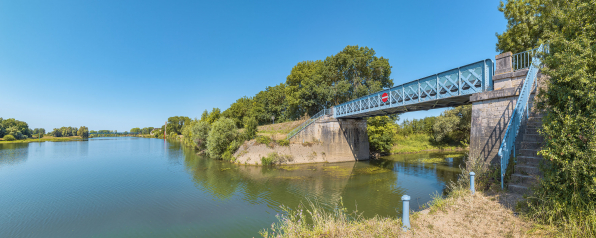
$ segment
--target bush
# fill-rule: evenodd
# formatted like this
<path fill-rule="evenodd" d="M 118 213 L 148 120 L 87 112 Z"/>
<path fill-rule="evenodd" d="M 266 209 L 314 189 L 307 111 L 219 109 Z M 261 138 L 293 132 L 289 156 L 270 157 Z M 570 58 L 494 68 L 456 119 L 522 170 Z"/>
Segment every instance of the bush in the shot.
<path fill-rule="evenodd" d="M 272 141 L 270 137 L 264 136 L 258 136 L 256 139 L 256 143 L 258 144 L 262 144 L 269 145 Z"/>
<path fill-rule="evenodd" d="M 5 135 L 3 139 L 6 141 L 12 141 L 16 140 L 14 136 L 10 135 Z"/>
<path fill-rule="evenodd" d="M 261 160 L 262 165 L 272 165 L 279 164 L 287 162 L 291 162 L 293 161 L 293 157 L 290 155 L 280 155 L 276 152 L 270 152 L 267 157 L 262 157 Z"/>
<path fill-rule="evenodd" d="M 237 135 L 237 129 L 235 124 L 233 120 L 228 118 L 220 118 L 211 125 L 211 129 L 208 134 L 207 143 L 207 153 L 213 158 L 217 159 L 221 159 L 223 154 L 228 148 L 232 142 L 236 139 Z"/>
<path fill-rule="evenodd" d="M 472 109 L 471 105 L 465 105 L 463 106 L 459 106 L 453 109 L 447 110 L 445 111 L 437 118 L 433 127 L 434 136 L 436 141 L 439 142 L 447 140 L 466 143 L 469 141 L 471 128 L 471 113 Z"/>
<path fill-rule="evenodd" d="M 206 143 L 208 135 L 210 129 L 210 125 L 205 121 L 201 121 L 193 120 L 192 122 L 183 128 L 184 143 L 189 146 L 195 147 L 200 150 L 204 150 L 206 147 Z"/>
<path fill-rule="evenodd" d="M 285 139 L 284 140 L 280 140 L 276 142 L 281 146 L 289 146 L 290 142 L 289 144 L 289 140 Z"/>
<path fill-rule="evenodd" d="M 540 133 L 546 140 L 539 154 L 544 158 L 540 168 L 543 175 L 528 201 L 528 209 L 530 217 L 550 225 L 556 225 L 558 230 L 564 233 L 563 237 L 596 237 L 596 109 L 596 96 L 594 92 L 596 85 L 596 33 L 594 22 L 596 22 L 596 9 L 593 1 L 581 0 L 561 1 L 507 1 L 506 7 L 502 9 L 509 22 L 507 29 L 499 39 L 499 48 L 506 50 L 515 50 L 507 46 L 522 41 L 526 47 L 516 50 L 520 51 L 536 47 L 543 42 L 548 42 L 549 53 L 545 55 L 543 62 L 546 67 L 540 69 L 546 77 L 547 92 L 542 90 L 534 104 L 544 111 Z M 536 27 L 528 28 L 535 23 Z M 514 36 L 508 40 L 509 35 Z"/>
<path fill-rule="evenodd" d="M 244 122 L 245 136 L 247 140 L 253 139 L 256 135 L 258 130 L 257 129 L 258 124 L 257 120 L 253 117 L 244 117 Z"/>
<path fill-rule="evenodd" d="M 261 160 L 262 165 L 271 165 L 273 163 L 274 157 L 268 156 L 266 157 L 262 157 Z"/>
<path fill-rule="evenodd" d="M 235 160 L 233 156 L 233 155 L 244 142 L 239 136 L 236 140 L 232 141 L 222 156 L 222 159 L 231 161 Z"/>
<path fill-rule="evenodd" d="M 367 119 L 367 130 L 369 142 L 372 151 L 383 152 L 390 152 L 392 145 L 393 147 L 395 134 L 396 134 L 397 126 L 391 117 L 385 116 L 375 116 Z"/>

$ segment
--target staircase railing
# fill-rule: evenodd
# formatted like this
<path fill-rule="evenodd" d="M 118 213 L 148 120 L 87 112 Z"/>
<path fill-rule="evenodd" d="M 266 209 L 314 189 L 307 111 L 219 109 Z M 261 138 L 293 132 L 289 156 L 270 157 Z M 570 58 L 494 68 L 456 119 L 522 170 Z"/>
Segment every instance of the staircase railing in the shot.
<path fill-rule="evenodd" d="M 501 185 L 504 189 L 504 180 L 506 169 L 511 158 L 512 152 L 515 153 L 515 142 L 519 132 L 522 122 L 527 120 L 529 112 L 528 103 L 532 88 L 536 79 L 539 68 L 541 64 L 541 60 L 537 52 L 544 52 L 544 47 L 542 44 L 539 48 L 516 54 L 521 59 L 531 56 L 531 63 L 528 64 L 529 70 L 525 79 L 510 120 L 509 120 L 504 137 L 498 152 L 501 162 Z M 521 67 L 525 65 L 525 61 L 516 63 Z M 514 68 L 519 69 L 516 65 L 514 60 Z M 513 58 L 515 61 L 516 57 Z"/>
<path fill-rule="evenodd" d="M 287 136 L 287 140 L 289 140 L 301 131 L 307 127 L 321 117 L 328 114 L 332 113 L 331 109 L 324 109 L 314 115 L 303 123 L 290 132 Z"/>
<path fill-rule="evenodd" d="M 526 68 L 528 68 L 532 65 L 533 61 L 533 59 L 540 51 L 545 49 L 535 48 L 537 49 L 533 49 L 526 51 L 522 52 L 512 55 L 512 66 L 514 71 Z"/>

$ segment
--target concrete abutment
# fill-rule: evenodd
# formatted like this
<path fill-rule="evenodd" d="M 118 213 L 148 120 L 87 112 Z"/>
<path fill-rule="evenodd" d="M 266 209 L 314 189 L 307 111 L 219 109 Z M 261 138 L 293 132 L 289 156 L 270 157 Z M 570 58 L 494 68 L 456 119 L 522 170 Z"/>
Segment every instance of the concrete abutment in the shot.
<path fill-rule="evenodd" d="M 370 155 L 366 119 L 336 119 L 329 115 L 325 115 L 290 139 L 290 143 L 295 143 L 312 142 L 317 143 L 325 149 L 328 162 L 340 162 L 347 161 L 368 160 Z"/>

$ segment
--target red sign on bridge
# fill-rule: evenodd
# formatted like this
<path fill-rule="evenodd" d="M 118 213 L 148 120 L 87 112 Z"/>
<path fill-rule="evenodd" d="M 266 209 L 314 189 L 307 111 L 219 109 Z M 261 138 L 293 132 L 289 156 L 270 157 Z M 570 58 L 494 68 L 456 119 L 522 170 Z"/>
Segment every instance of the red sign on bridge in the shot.
<path fill-rule="evenodd" d="M 388 100 L 388 94 L 387 93 L 383 93 L 381 97 L 381 98 L 383 102 L 387 102 Z"/>

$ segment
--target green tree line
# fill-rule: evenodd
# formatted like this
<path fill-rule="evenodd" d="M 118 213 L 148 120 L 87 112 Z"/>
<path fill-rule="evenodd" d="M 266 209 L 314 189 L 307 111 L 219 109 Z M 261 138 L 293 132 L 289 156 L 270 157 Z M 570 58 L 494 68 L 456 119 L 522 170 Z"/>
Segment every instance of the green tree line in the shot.
<path fill-rule="evenodd" d="M 5 119 L 0 117 L 0 138 L 11 140 L 18 140 L 30 138 L 32 136 L 33 130 L 31 130 L 26 122 L 17 120 L 13 118 Z M 9 136 L 6 139 L 5 136 Z"/>
<path fill-rule="evenodd" d="M 391 69 L 388 59 L 376 56 L 376 52 L 372 48 L 355 46 L 346 46 L 343 50 L 322 60 L 300 62 L 292 68 L 284 83 L 269 87 L 253 96 L 240 98 L 221 114 L 224 117 L 232 119 L 237 127 L 241 128 L 245 117 L 255 118 L 259 125 L 272 123 L 272 117 L 279 122 L 291 121 L 304 117 L 312 116 L 321 110 L 393 86 L 393 81 L 390 77 Z"/>
<path fill-rule="evenodd" d="M 51 135 L 55 137 L 65 137 L 76 136 L 80 136 L 83 138 L 89 138 L 89 131 L 87 127 L 86 126 L 82 126 L 78 128 L 74 127 L 68 127 L 54 128 L 52 132 L 48 133 Z"/>
<path fill-rule="evenodd" d="M 46 134 L 46 130 L 43 128 L 39 128 L 31 129 L 26 122 L 17 120 L 13 118 L 6 119 L 0 118 L 0 138 L 3 138 L 5 140 L 22 140 L 36 136 L 40 138 L 45 134 Z M 69 127 L 53 128 L 55 129 L 47 134 L 56 137 L 79 136 L 84 138 L 88 138 L 88 128 L 83 126 L 79 128 L 73 127 Z"/>

